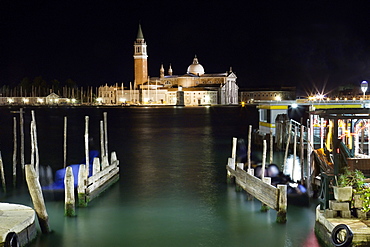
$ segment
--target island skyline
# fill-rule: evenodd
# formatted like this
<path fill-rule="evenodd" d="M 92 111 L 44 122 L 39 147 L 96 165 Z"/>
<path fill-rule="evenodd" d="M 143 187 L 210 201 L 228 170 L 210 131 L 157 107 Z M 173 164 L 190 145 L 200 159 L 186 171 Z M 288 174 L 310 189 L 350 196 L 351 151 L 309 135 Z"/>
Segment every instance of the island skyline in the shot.
<path fill-rule="evenodd" d="M 240 88 L 246 88 L 252 85 L 271 86 L 297 86 L 303 91 L 314 88 L 327 88 L 350 83 L 358 83 L 369 78 L 368 65 L 370 37 L 366 29 L 369 19 L 366 11 L 367 3 L 342 3 L 331 1 L 305 1 L 299 0 L 292 3 L 271 1 L 250 2 L 245 6 L 233 1 L 227 3 L 219 2 L 194 2 L 178 3 L 166 1 L 155 3 L 144 1 L 125 3 L 116 2 L 87 4 L 80 2 L 71 4 L 67 2 L 55 3 L 40 1 L 25 3 L 6 1 L 1 2 L 2 28 L 3 37 L 1 41 L 0 85 L 16 85 L 25 77 L 34 78 L 41 75 L 47 82 L 56 79 L 62 82 L 72 78 L 79 86 L 97 86 L 107 84 L 124 83 L 126 88 L 133 79 L 132 44 L 136 37 L 137 25 L 141 23 L 149 47 L 148 68 L 150 76 L 158 76 L 161 64 L 171 65 L 176 74 L 185 73 L 184 69 L 195 55 L 202 58 L 202 63 L 209 73 L 223 71 L 226 66 L 231 66 L 237 75 Z"/>

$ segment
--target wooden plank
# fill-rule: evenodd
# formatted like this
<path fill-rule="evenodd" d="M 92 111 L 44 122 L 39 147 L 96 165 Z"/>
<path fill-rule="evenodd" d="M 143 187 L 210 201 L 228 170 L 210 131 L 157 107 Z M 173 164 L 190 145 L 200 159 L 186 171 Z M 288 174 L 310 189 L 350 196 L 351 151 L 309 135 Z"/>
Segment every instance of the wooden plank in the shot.
<path fill-rule="evenodd" d="M 247 172 L 237 168 L 235 173 L 240 175 L 236 177 L 236 181 L 243 189 L 268 206 L 276 210 L 280 209 L 279 208 L 278 203 L 279 198 L 279 194 L 278 189 L 273 186 L 263 182 L 258 178 L 247 173 Z"/>
<path fill-rule="evenodd" d="M 101 177 L 101 179 L 96 181 L 91 185 L 87 187 L 86 192 L 88 194 L 93 192 L 93 191 L 101 186 L 111 178 L 117 174 L 119 173 L 119 169 L 120 168 L 116 167 L 109 173 L 103 177 Z"/>
<path fill-rule="evenodd" d="M 111 170 L 115 169 L 116 167 L 117 169 L 117 165 L 115 164 L 113 164 L 109 166 L 99 172 L 98 172 L 92 176 L 87 179 L 87 187 L 89 186 L 96 181 L 97 181 L 102 177 L 111 172 Z"/>
<path fill-rule="evenodd" d="M 246 180 L 246 176 L 247 172 L 243 170 L 238 167 L 235 171 L 236 175 L 236 177 L 240 180 L 245 182 Z"/>

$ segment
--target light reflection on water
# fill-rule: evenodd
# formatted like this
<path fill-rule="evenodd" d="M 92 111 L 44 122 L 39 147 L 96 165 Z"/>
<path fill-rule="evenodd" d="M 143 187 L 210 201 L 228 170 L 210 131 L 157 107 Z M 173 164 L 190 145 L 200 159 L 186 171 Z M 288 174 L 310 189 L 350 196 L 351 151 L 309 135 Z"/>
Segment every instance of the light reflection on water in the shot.
<path fill-rule="evenodd" d="M 98 130 L 98 122 L 101 118 L 103 111 L 108 111 L 109 141 L 109 148 L 116 151 L 121 166 L 120 179 L 118 183 L 89 204 L 88 208 L 77 208 L 77 218 L 65 218 L 63 202 L 47 201 L 47 208 L 53 233 L 49 235 L 41 235 L 31 246 L 257 246 L 301 246 L 313 228 L 315 218 L 314 207 L 308 208 L 288 207 L 288 221 L 286 225 L 275 224 L 276 213 L 273 209 L 265 213 L 260 212 L 261 205 L 257 200 L 247 201 L 245 193 L 235 192 L 234 185 L 227 185 L 225 166 L 231 151 L 231 140 L 233 136 L 245 135 L 239 131 L 247 127 L 255 116 L 245 117 L 240 113 L 247 113 L 236 107 L 214 108 L 161 108 L 145 109 L 137 108 L 115 109 L 70 109 L 62 114 L 48 109 L 37 109 L 36 114 L 39 132 L 52 133 L 59 126 L 52 121 L 63 121 L 63 116 L 67 113 L 73 124 L 74 137 L 79 145 L 83 145 L 84 114 L 90 115 L 92 131 Z M 14 194 L 9 193 L 5 200 L 12 202 L 32 205 L 27 191 L 18 189 Z M 40 143 L 40 159 L 48 149 L 59 150 L 62 141 L 59 136 L 54 138 L 56 143 Z M 70 157 L 83 157 L 83 148 L 74 148 L 76 144 L 71 143 Z M 49 152 L 47 162 L 53 164 L 60 163 Z M 76 138 L 80 132 L 82 141 Z M 12 160 L 10 156 L 5 160 Z M 41 123 L 48 120 L 47 124 Z"/>

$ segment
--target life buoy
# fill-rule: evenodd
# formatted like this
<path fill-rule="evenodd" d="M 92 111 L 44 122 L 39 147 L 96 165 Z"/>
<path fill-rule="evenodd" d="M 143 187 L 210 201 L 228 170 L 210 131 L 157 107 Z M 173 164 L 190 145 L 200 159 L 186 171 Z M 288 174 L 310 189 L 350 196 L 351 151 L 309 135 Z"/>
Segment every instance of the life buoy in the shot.
<path fill-rule="evenodd" d="M 334 246 L 339 247 L 345 247 L 349 246 L 352 242 L 353 238 L 353 233 L 351 229 L 347 225 L 343 224 L 338 224 L 333 230 L 331 234 L 331 239 Z M 345 233 L 343 235 L 343 231 L 344 229 Z"/>
<path fill-rule="evenodd" d="M 18 235 L 14 232 L 9 232 L 11 233 L 8 233 L 5 240 L 5 245 L 3 246 L 8 247 L 18 247 L 20 246 L 19 243 Z"/>

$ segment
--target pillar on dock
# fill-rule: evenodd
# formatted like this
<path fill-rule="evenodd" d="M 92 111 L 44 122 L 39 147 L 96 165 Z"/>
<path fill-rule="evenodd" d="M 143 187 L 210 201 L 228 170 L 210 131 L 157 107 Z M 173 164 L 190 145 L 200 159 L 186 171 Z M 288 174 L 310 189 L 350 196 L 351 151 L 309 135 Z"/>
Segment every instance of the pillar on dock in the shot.
<path fill-rule="evenodd" d="M 101 171 L 100 158 L 98 157 L 94 157 L 93 162 L 93 166 L 92 175 L 94 175 Z"/>

